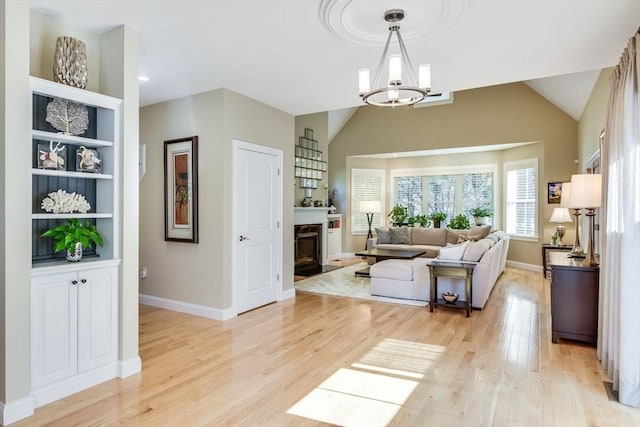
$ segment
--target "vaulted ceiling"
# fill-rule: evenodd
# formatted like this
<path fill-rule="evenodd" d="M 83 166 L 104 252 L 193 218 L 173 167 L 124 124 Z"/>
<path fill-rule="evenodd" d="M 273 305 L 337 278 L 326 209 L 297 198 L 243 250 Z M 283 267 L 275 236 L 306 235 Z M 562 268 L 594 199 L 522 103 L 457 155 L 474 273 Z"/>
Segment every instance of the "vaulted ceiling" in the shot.
<path fill-rule="evenodd" d="M 356 70 L 363 67 L 376 69 L 388 30 L 382 15 L 389 8 L 403 8 L 407 13 L 401 29 L 412 63 L 431 63 L 434 92 L 461 90 L 523 80 L 577 119 L 600 69 L 616 65 L 627 41 L 640 26 L 640 0 L 278 0 L 30 0 L 34 10 L 92 31 L 101 32 L 125 23 L 139 31 L 141 38 L 140 72 L 152 79 L 139 87 L 141 104 L 146 105 L 223 87 L 240 93 L 295 115 L 360 106 Z"/>

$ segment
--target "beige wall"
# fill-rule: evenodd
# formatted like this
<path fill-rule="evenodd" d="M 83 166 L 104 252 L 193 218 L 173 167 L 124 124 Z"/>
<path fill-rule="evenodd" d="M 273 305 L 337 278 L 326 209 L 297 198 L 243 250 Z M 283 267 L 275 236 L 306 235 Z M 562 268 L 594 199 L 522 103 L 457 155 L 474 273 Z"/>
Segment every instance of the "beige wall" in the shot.
<path fill-rule="evenodd" d="M 602 131 L 605 127 L 608 101 L 610 93 L 610 81 L 614 68 L 609 68 L 601 71 L 581 116 L 578 126 L 578 148 L 579 168 L 575 172 L 583 172 L 585 163 L 592 156 L 599 150 L 599 137 Z"/>
<path fill-rule="evenodd" d="M 100 92 L 100 52 L 101 38 L 99 34 L 78 28 L 57 20 L 52 17 L 31 11 L 30 41 L 30 74 L 34 76 L 53 81 L 53 61 L 57 37 L 62 36 L 73 37 L 85 42 L 87 53 L 87 90 Z"/>
<path fill-rule="evenodd" d="M 314 139 L 318 141 L 318 149 L 323 152 L 323 160 L 328 161 L 328 112 L 321 113 L 310 114 L 295 117 L 295 137 L 294 144 L 298 144 L 298 137 L 305 135 L 304 130 L 307 128 L 314 130 Z M 326 202 L 326 198 L 325 185 L 328 185 L 328 178 L 326 173 L 323 173 L 323 179 L 318 182 L 318 188 L 312 191 L 312 200 L 321 200 Z M 298 186 L 300 180 L 294 179 L 294 202 L 295 206 L 302 206 L 302 201 L 304 198 L 304 189 Z"/>
<path fill-rule="evenodd" d="M 541 265 L 540 244 L 549 240 L 547 225 L 554 206 L 546 204 L 546 182 L 568 180 L 575 169 L 574 161 L 577 157 L 577 122 L 523 83 L 514 83 L 459 92 L 455 93 L 455 101 L 451 104 L 417 109 L 361 107 L 332 141 L 329 148 L 330 174 L 330 187 L 338 187 L 338 210 L 349 213 L 349 194 L 347 160 L 348 156 L 445 148 L 489 145 L 519 142 L 542 142 L 538 144 L 540 196 L 538 229 L 540 239 L 536 242 L 514 241 L 508 257 L 513 261 Z M 352 251 L 361 244 L 358 238 L 354 239 L 350 236 L 347 225 L 343 236 L 344 252 Z"/>
<path fill-rule="evenodd" d="M 230 308 L 232 304 L 232 258 L 233 232 L 232 156 L 232 139 L 268 146 L 283 150 L 283 216 L 283 289 L 291 289 L 293 285 L 293 245 L 287 243 L 293 241 L 293 145 L 294 119 L 290 115 L 228 90 L 221 89 L 214 91 L 144 107 L 140 111 L 140 127 L 141 143 L 147 145 L 147 172 L 140 184 L 140 265 L 147 267 L 149 276 L 140 282 L 140 293 L 218 309 Z M 163 141 L 193 135 L 199 136 L 199 244 L 164 242 Z"/>

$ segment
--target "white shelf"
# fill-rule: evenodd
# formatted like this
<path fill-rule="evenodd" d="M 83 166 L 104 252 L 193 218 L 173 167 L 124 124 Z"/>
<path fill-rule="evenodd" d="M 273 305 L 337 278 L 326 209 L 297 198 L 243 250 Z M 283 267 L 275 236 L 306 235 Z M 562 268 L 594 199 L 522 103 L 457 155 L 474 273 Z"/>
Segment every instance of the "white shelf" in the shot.
<path fill-rule="evenodd" d="M 64 134 L 38 130 L 31 130 L 32 138 L 45 141 L 53 141 L 60 142 L 82 146 L 93 147 L 109 147 L 113 146 L 113 142 Z"/>
<path fill-rule="evenodd" d="M 85 172 L 80 172 L 66 171 L 51 169 L 46 169 L 32 168 L 32 175 L 50 176 L 65 177 L 77 178 L 90 179 L 103 179 L 110 180 L 114 177 L 110 174 L 91 173 Z"/>
<path fill-rule="evenodd" d="M 35 220 L 50 219 L 69 219 L 73 218 L 84 219 L 94 219 L 113 218 L 113 213 L 87 213 L 85 214 L 77 213 L 59 214 L 49 213 L 33 213 L 31 218 Z"/>

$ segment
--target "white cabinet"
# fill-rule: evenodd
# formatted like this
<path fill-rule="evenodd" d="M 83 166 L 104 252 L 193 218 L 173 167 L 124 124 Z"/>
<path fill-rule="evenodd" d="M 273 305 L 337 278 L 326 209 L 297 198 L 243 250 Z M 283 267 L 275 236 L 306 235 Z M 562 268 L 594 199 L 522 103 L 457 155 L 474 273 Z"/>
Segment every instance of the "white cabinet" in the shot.
<path fill-rule="evenodd" d="M 342 252 L 342 226 L 342 214 L 328 214 L 328 225 L 327 248 L 328 257 L 339 257 Z"/>
<path fill-rule="evenodd" d="M 38 270 L 31 280 L 32 304 L 32 392 L 38 400 L 38 389 L 66 379 L 84 374 L 80 382 L 88 383 L 92 381 L 93 371 L 112 365 L 111 369 L 115 373 L 118 344 L 118 274 L 117 265 L 113 266 L 49 274 L 45 269 Z M 57 392 L 65 395 L 69 383 Z"/>

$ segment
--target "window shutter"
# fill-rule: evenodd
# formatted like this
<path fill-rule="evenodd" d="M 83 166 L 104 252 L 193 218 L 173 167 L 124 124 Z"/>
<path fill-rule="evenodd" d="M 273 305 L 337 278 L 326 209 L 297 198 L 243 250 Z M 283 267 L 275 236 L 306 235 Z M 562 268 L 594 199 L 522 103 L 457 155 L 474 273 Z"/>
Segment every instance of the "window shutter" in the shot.
<path fill-rule="evenodd" d="M 505 164 L 506 200 L 506 232 L 518 236 L 533 237 L 537 237 L 537 159 L 529 159 L 521 162 L 514 162 Z"/>

